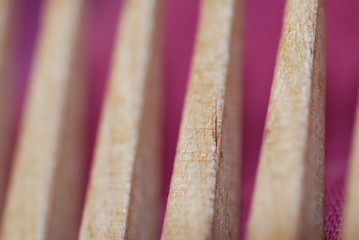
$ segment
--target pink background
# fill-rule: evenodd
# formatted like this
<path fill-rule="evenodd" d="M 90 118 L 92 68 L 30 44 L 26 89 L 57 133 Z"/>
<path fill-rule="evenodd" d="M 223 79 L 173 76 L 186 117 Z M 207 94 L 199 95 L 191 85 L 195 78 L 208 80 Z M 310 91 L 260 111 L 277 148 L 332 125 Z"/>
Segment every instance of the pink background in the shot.
<path fill-rule="evenodd" d="M 351 140 L 351 136 L 359 79 L 359 0 L 327 0 L 327 88 L 326 163 L 325 228 L 326 239 L 337 239 L 341 218 L 343 187 Z M 243 88 L 244 100 L 243 125 L 243 145 L 241 203 L 241 235 L 243 238 L 260 148 L 278 44 L 280 36 L 284 4 L 284 0 L 269 1 L 265 0 L 246 0 L 245 5 L 245 23 Z M 164 136 L 162 201 L 163 205 L 161 216 L 163 218 L 175 152 L 185 90 L 193 47 L 198 11 L 199 0 L 165 0 L 164 69 L 165 102 L 164 115 Z M 89 117 L 89 151 L 92 150 L 104 87 L 108 72 L 113 40 L 122 0 L 88 0 L 90 9 L 88 38 L 86 43 L 89 51 L 88 66 L 89 83 L 91 87 L 91 95 L 90 102 L 92 111 Z M 20 4 L 18 38 L 16 42 L 17 50 L 17 75 L 14 80 L 16 87 L 16 108 L 19 117 L 27 82 L 37 33 L 41 0 L 18 0 Z"/>

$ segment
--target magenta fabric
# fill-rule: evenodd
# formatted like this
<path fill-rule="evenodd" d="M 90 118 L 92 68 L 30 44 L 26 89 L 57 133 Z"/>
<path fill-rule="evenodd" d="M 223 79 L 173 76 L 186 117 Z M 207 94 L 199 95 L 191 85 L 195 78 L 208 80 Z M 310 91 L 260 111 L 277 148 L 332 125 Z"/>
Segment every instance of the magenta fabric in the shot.
<path fill-rule="evenodd" d="M 351 136 L 357 92 L 359 84 L 359 0 L 327 0 L 327 97 L 326 154 L 325 235 L 326 239 L 338 239 L 342 212 L 345 176 L 351 141 Z M 258 160 L 274 68 L 281 29 L 284 5 L 284 0 L 269 1 L 265 0 L 246 0 L 245 5 L 245 29 L 243 67 L 243 100 L 244 105 L 243 118 L 243 142 L 241 201 L 241 238 L 244 239 L 245 230 Z M 162 197 L 162 206 L 161 218 L 163 219 L 173 164 L 184 97 L 192 53 L 199 6 L 199 0 L 164 0 L 165 5 L 164 44 L 164 137 Z M 88 119 L 89 127 L 89 155 L 92 152 L 105 83 L 107 78 L 118 16 L 122 5 L 122 0 L 87 0 L 90 10 L 87 43 L 88 51 L 88 79 L 90 87 L 90 98 L 91 112 Z M 36 37 L 41 3 L 41 0 L 18 0 L 20 5 L 18 37 L 16 42 L 17 50 L 17 74 L 14 80 L 16 93 L 15 105 L 19 116 L 27 84 Z"/>

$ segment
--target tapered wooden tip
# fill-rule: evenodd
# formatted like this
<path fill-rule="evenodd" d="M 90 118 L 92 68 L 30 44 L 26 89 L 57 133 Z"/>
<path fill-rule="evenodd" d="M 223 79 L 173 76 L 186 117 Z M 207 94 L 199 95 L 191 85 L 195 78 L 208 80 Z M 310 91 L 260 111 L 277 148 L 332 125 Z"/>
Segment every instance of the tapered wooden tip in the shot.
<path fill-rule="evenodd" d="M 272 239 L 323 239 L 324 235 L 323 224 L 324 168 L 325 108 L 325 0 L 288 0 L 286 5 L 282 36 L 279 48 L 270 99 L 255 187 L 247 233 L 247 239 L 251 240 Z"/>
<path fill-rule="evenodd" d="M 358 206 L 359 198 L 359 189 L 358 185 L 359 179 L 359 97 L 358 99 L 355 123 L 353 134 L 353 140 L 352 144 L 350 160 L 348 170 L 346 193 L 344 215 L 342 240 L 354 240 L 358 238 L 359 234 L 359 230 L 358 226 L 359 220 L 359 204 Z"/>
<path fill-rule="evenodd" d="M 1 223 L 2 213 L 8 182 L 11 160 L 14 131 L 14 127 L 13 94 L 12 96 L 13 88 L 12 80 L 13 78 L 13 72 L 14 68 L 13 63 L 14 48 L 13 43 L 13 37 L 16 31 L 14 12 L 17 10 L 13 0 L 1 0 L 0 3 L 0 74 L 0 225 Z"/>
<path fill-rule="evenodd" d="M 239 128 L 240 123 L 239 114 L 240 110 L 239 101 L 240 90 L 239 86 L 241 38 L 240 30 L 241 20 L 240 0 L 204 0 L 202 3 L 196 43 L 181 125 L 177 149 L 162 235 L 162 239 L 238 239 L 239 175 L 239 155 L 240 141 Z"/>
<path fill-rule="evenodd" d="M 161 31 L 160 27 L 161 5 L 159 0 L 128 0 L 125 4 L 120 24 L 113 57 L 111 73 L 105 98 L 104 109 L 100 123 L 94 158 L 81 228 L 80 239 L 158 239 L 159 198 L 161 129 L 160 119 L 161 93 L 161 50 Z"/>
<path fill-rule="evenodd" d="M 85 84 L 83 73 L 82 43 L 81 38 L 83 30 L 82 24 L 84 8 L 83 0 L 47 0 L 44 7 L 41 24 L 41 31 L 38 42 L 26 103 L 24 116 L 22 122 L 12 175 L 4 213 L 4 219 L 1 229 L 1 239 L 11 240 L 30 239 L 64 239 L 68 240 L 77 238 L 83 199 L 84 180 L 85 140 L 84 136 L 85 116 Z"/>

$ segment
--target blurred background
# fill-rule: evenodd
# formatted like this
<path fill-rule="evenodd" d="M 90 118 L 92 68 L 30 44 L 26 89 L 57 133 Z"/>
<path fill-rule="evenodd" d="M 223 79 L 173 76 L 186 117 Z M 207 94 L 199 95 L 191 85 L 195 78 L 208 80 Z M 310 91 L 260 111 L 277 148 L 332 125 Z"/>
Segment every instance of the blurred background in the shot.
<path fill-rule="evenodd" d="M 326 130 L 326 181 L 325 204 L 325 239 L 337 239 L 341 218 L 346 170 L 350 149 L 352 128 L 359 84 L 359 0 L 327 0 L 327 81 Z M 285 0 L 246 0 L 245 5 L 244 51 L 243 60 L 243 98 L 243 119 L 241 209 L 241 235 L 243 239 L 248 214 L 260 149 L 267 108 L 282 24 L 282 20 Z M 199 0 L 164 0 L 164 73 L 164 121 L 162 203 L 161 222 L 163 219 L 175 153 L 182 108 L 191 60 L 199 7 Z M 88 20 L 88 33 L 85 44 L 88 50 L 88 79 L 90 87 L 90 96 L 91 112 L 88 117 L 89 129 L 89 153 L 92 153 L 103 95 L 110 65 L 112 49 L 119 16 L 121 14 L 122 0 L 88 0 L 89 11 Z M 32 63 L 41 12 L 42 0 L 17 0 L 19 4 L 18 15 L 17 37 L 15 41 L 16 50 L 15 99 L 17 123 L 20 117 Z"/>

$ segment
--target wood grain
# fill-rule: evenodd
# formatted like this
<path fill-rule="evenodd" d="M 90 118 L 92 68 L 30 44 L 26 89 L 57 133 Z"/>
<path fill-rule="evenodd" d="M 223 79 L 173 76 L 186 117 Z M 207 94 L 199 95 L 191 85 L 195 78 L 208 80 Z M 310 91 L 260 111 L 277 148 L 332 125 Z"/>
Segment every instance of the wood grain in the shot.
<path fill-rule="evenodd" d="M 353 139 L 352 143 L 351 154 L 348 168 L 348 172 L 345 203 L 344 215 L 342 239 L 345 240 L 354 240 L 358 238 L 359 234 L 358 224 L 359 220 L 359 208 L 358 204 L 359 198 L 359 189 L 358 185 L 359 179 L 359 121 L 359 98 L 358 98 L 355 123 L 353 134 Z"/>
<path fill-rule="evenodd" d="M 85 83 L 83 75 L 82 41 L 84 5 L 82 0 L 47 0 L 45 4 L 41 24 L 41 29 L 32 71 L 23 119 L 15 158 L 15 162 L 1 228 L 1 239 L 7 240 L 24 239 L 64 239 L 68 240 L 77 238 L 83 200 L 85 147 L 84 143 L 85 109 Z"/>
<path fill-rule="evenodd" d="M 325 0 L 288 0 L 286 5 L 283 30 L 279 48 L 270 99 L 254 193 L 249 220 L 247 236 L 248 240 L 275 239 L 323 239 L 323 233 L 324 157 L 325 123 Z"/>
<path fill-rule="evenodd" d="M 161 5 L 159 0 L 128 0 L 125 4 L 122 18 L 119 25 L 118 36 L 116 41 L 110 77 L 105 98 L 104 108 L 97 140 L 94 160 L 81 228 L 80 239 L 158 239 L 160 161 L 161 155 L 160 150 L 161 130 L 160 116 L 161 88 L 160 76 L 161 71 L 160 58 L 161 35 L 160 26 Z"/>
<path fill-rule="evenodd" d="M 15 7 L 16 7 L 13 0 L 0 0 L 0 78 L 0 222 L 1 224 L 1 219 L 7 185 L 8 183 L 10 163 L 11 161 L 14 124 L 13 97 L 12 93 L 13 89 L 12 79 L 13 75 L 13 57 L 14 53 L 13 48 L 13 37 L 16 31 L 15 18 L 14 19 Z"/>
<path fill-rule="evenodd" d="M 239 126 L 240 122 L 239 117 L 240 108 L 239 103 L 240 88 L 239 84 L 241 41 L 241 14 L 240 1 L 234 0 L 203 0 L 201 4 L 201 10 L 196 43 L 185 102 L 171 184 L 162 235 L 162 239 L 238 239 L 239 209 L 239 159 L 240 147 Z"/>

